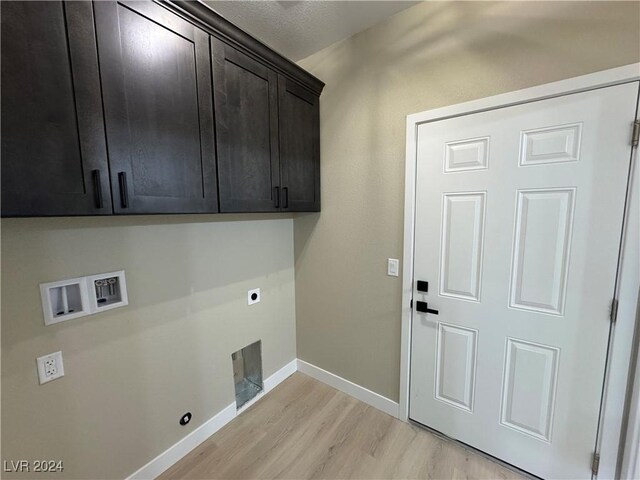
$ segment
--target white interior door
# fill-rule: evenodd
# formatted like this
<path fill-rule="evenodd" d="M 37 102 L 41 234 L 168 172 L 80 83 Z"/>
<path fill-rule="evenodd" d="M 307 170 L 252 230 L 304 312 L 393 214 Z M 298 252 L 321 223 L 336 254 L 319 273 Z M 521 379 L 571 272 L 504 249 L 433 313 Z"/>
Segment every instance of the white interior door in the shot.
<path fill-rule="evenodd" d="M 626 84 L 422 124 L 418 126 L 414 279 L 428 282 L 428 289 L 414 281 L 409 418 L 544 478 L 588 478 L 596 439 L 607 345 L 631 149 L 631 127 L 636 114 L 638 82 Z M 418 300 L 439 314 L 417 312 Z"/>

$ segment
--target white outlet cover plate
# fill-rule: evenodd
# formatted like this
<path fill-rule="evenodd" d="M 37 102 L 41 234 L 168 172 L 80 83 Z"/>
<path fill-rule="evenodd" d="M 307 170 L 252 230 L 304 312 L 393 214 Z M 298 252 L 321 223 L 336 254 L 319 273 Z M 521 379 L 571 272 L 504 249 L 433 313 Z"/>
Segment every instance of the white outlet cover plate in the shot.
<path fill-rule="evenodd" d="M 249 290 L 247 299 L 248 301 L 248 305 L 252 305 L 260 302 L 261 298 L 260 293 L 260 288 L 256 288 L 258 289 Z M 257 294 L 257 298 L 255 300 L 252 298 L 253 294 Z"/>
<path fill-rule="evenodd" d="M 64 376 L 64 369 L 62 356 L 62 352 L 60 351 L 36 358 L 37 364 L 39 383 L 43 384 Z M 51 369 L 50 362 L 53 362 L 54 373 L 51 373 Z"/>
<path fill-rule="evenodd" d="M 398 277 L 399 273 L 399 260 L 397 259 L 389 258 L 388 261 L 388 268 L 387 273 L 389 276 L 393 276 Z"/>

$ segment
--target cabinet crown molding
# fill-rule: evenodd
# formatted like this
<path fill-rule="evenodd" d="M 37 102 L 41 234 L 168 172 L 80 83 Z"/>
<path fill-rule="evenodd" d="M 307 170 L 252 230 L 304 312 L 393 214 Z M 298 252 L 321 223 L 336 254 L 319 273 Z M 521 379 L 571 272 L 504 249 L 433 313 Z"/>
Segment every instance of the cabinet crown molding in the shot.
<path fill-rule="evenodd" d="M 319 96 L 325 85 L 321 80 L 314 76 L 249 34 L 238 27 L 217 13 L 201 1 L 185 0 L 155 0 L 180 14 L 211 34 L 265 63 L 276 71 L 289 77 Z"/>

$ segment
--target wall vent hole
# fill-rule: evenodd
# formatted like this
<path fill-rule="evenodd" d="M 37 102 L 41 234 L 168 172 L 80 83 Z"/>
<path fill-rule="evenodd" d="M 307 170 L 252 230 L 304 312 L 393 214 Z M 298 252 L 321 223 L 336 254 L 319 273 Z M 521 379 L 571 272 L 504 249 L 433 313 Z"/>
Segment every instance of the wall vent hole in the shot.
<path fill-rule="evenodd" d="M 245 404 L 252 399 L 263 390 L 262 358 L 261 357 L 261 341 L 258 341 L 233 353 L 232 356 L 233 375 L 234 379 L 237 410 Z"/>

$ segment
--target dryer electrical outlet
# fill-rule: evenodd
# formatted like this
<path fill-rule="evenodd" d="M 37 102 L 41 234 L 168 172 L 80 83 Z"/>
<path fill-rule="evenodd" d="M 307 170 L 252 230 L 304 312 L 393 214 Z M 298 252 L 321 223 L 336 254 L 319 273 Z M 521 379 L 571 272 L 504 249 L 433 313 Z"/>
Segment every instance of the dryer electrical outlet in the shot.
<path fill-rule="evenodd" d="M 248 305 L 252 305 L 260 302 L 261 298 L 260 293 L 260 288 L 256 288 L 258 289 L 249 290 L 248 293 Z"/>

